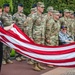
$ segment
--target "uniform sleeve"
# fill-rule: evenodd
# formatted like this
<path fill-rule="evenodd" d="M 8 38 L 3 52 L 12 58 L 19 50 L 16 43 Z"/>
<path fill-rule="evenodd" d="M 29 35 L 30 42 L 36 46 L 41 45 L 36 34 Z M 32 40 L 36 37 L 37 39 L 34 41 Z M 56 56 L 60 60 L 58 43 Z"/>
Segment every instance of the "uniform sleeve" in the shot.
<path fill-rule="evenodd" d="M 2 20 L 4 25 L 7 26 L 11 25 L 14 21 L 10 20 L 5 16 L 2 16 Z"/>
<path fill-rule="evenodd" d="M 15 22 L 19 21 L 18 20 L 16 16 L 18 14 L 14 14 L 13 17 L 12 17 Z"/>
<path fill-rule="evenodd" d="M 37 18 L 37 15 L 36 14 L 32 14 L 32 17 L 31 17 L 33 21 L 34 23 Z"/>
<path fill-rule="evenodd" d="M 53 24 L 52 20 L 48 20 L 46 24 L 46 32 L 45 30 L 46 34 L 46 40 L 50 40 L 51 30 L 51 28 Z"/>

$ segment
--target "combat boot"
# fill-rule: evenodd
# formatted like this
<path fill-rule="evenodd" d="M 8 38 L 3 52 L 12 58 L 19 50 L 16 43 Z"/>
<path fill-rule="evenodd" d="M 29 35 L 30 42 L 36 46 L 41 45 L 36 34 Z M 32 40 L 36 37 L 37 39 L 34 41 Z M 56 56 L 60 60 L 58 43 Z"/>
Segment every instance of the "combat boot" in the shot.
<path fill-rule="evenodd" d="M 13 60 L 12 62 L 9 58 L 7 61 L 7 63 L 12 64 L 13 64 Z"/>
<path fill-rule="evenodd" d="M 46 68 L 40 65 L 40 63 L 37 64 L 37 65 L 41 70 L 45 70 Z"/>
<path fill-rule="evenodd" d="M 35 62 L 33 70 L 37 71 L 41 71 L 41 69 L 37 66 L 37 62 L 36 64 Z"/>
<path fill-rule="evenodd" d="M 33 65 L 34 63 L 30 58 L 27 62 L 28 64 Z"/>
<path fill-rule="evenodd" d="M 21 60 L 25 61 L 27 59 L 23 56 L 19 57 L 21 58 Z"/>
<path fill-rule="evenodd" d="M 20 57 L 16 57 L 16 60 L 20 62 L 21 61 L 22 61 Z"/>
<path fill-rule="evenodd" d="M 2 60 L 2 64 L 5 65 L 6 65 L 6 61 L 4 60 Z"/>

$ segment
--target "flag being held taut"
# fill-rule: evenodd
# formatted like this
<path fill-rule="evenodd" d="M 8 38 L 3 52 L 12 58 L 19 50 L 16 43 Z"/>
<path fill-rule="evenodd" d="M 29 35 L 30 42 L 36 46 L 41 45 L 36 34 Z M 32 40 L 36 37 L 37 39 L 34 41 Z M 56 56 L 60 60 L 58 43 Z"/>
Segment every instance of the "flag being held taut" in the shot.
<path fill-rule="evenodd" d="M 8 31 L 7 31 L 2 28 L 0 28 L 0 41 L 1 41 L 8 46 L 14 49 L 19 53 L 23 55 L 39 62 L 46 63 L 46 64 L 50 64 L 58 66 L 71 66 L 75 67 L 75 43 L 70 44 L 66 45 L 58 46 L 44 46 L 33 43 L 35 42 L 33 41 L 24 33 L 15 25 L 17 24 L 14 24 L 13 28 L 12 28 Z"/>

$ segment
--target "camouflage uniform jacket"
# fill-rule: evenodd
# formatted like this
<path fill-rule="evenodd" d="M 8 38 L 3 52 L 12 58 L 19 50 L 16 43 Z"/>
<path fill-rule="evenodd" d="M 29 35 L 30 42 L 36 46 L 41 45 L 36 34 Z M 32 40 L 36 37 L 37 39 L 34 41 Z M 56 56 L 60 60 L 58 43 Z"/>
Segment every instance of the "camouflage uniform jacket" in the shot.
<path fill-rule="evenodd" d="M 17 25 L 18 25 L 19 28 L 24 29 L 23 25 L 26 19 L 26 15 L 22 13 L 17 12 L 17 14 L 16 12 L 13 16 L 13 20 L 15 20 Z"/>
<path fill-rule="evenodd" d="M 12 15 L 8 13 L 3 12 L 1 17 L 2 19 L 3 24 L 4 26 L 8 26 L 12 24 L 13 23 L 15 23 L 12 18 Z"/>
<path fill-rule="evenodd" d="M 58 45 L 58 34 L 60 30 L 60 22 L 58 21 L 53 20 L 55 19 L 51 19 L 47 22 L 46 27 L 46 45 L 56 45 L 54 46 Z M 49 39 L 50 42 L 48 42 Z"/>

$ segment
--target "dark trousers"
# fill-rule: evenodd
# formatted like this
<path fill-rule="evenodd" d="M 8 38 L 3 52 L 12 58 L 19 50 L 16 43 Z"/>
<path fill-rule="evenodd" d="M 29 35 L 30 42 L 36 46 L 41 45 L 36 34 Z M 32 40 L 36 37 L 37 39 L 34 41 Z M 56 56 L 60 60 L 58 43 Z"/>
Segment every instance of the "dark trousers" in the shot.
<path fill-rule="evenodd" d="M 3 43 L 0 42 L 0 72 L 1 70 L 2 63 L 3 53 Z"/>

